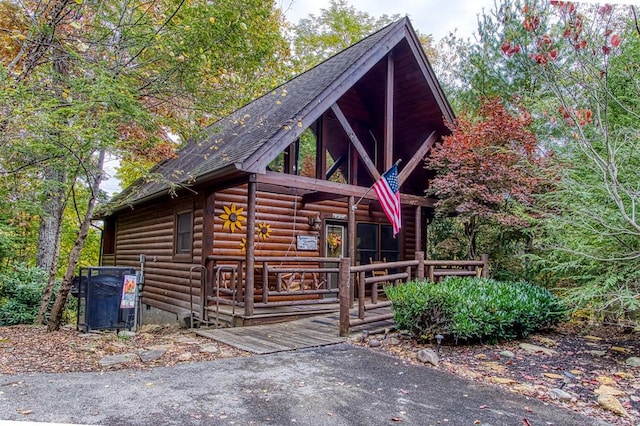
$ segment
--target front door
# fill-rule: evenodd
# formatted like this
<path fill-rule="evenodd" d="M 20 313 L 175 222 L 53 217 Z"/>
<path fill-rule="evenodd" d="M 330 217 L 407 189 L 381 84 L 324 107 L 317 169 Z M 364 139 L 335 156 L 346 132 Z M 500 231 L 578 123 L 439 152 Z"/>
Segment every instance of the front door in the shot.
<path fill-rule="evenodd" d="M 346 256 L 346 252 L 347 226 L 345 222 L 327 221 L 325 224 L 324 247 L 324 255 L 327 257 L 336 258 L 336 263 L 327 263 L 327 267 L 339 267 L 339 259 Z M 327 278 L 329 284 L 329 288 L 338 288 L 338 273 L 330 273 Z"/>

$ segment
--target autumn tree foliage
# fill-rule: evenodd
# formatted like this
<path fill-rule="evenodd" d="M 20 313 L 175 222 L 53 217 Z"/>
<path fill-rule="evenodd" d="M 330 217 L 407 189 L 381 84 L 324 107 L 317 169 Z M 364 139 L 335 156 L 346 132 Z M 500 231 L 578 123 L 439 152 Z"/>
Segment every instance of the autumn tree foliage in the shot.
<path fill-rule="evenodd" d="M 438 199 L 436 209 L 440 216 L 454 215 L 464 224 L 464 233 L 467 239 L 467 256 L 472 259 L 477 256 L 478 233 L 488 226 L 508 228 L 522 228 L 527 226 L 529 208 L 534 204 L 534 195 L 550 183 L 547 167 L 547 156 L 540 152 L 536 136 L 528 127 L 531 123 L 531 116 L 525 111 L 510 112 L 497 98 L 483 101 L 477 118 L 462 114 L 451 126 L 452 135 L 445 137 L 442 143 L 434 148 L 426 161 L 426 168 L 436 171 L 436 176 L 430 183 L 429 193 Z"/>
<path fill-rule="evenodd" d="M 640 123 L 640 29 L 637 6 L 604 4 L 596 5 L 565 1 L 503 0 L 479 18 L 479 42 L 467 49 L 459 73 L 460 104 L 472 105 L 478 94 L 494 94 L 509 103 L 516 99 L 527 107 L 533 118 L 532 128 L 546 150 L 553 150 L 559 174 L 553 190 L 540 199 L 546 213 L 533 241 L 530 275 L 551 285 L 568 285 L 576 305 L 594 312 L 622 317 L 640 309 L 640 237 L 638 220 L 640 151 L 638 147 Z"/>
<path fill-rule="evenodd" d="M 565 163 L 558 191 L 545 197 L 546 204 L 554 214 L 546 220 L 548 238 L 544 242 L 546 254 L 543 258 L 547 273 L 572 286 L 569 293 L 576 306 L 587 307 L 601 317 L 620 319 L 640 310 L 640 217 L 637 212 L 640 205 L 640 188 L 638 180 L 640 127 L 640 28 L 636 6 L 621 5 L 587 5 L 564 1 L 552 1 L 547 4 L 532 2 L 515 11 L 512 19 L 504 24 L 513 36 L 509 43 L 520 48 L 508 60 L 526 58 L 539 83 L 539 96 L 546 98 L 545 109 L 538 115 L 539 129 L 546 129 L 548 139 Z"/>
<path fill-rule="evenodd" d="M 49 274 L 49 284 L 43 298 L 39 320 L 43 320 L 57 273 L 64 210 L 72 206 L 77 219 L 74 242 L 65 254 L 62 284 L 57 294 L 48 324 L 50 329 L 58 329 L 73 275 L 92 225 L 91 221 L 96 203 L 104 197 L 99 188 L 105 174 L 104 161 L 108 154 L 130 163 L 141 160 L 151 163 L 171 157 L 176 146 L 175 134 L 185 140 L 222 115 L 236 108 L 280 79 L 281 53 L 288 49 L 280 30 L 281 16 L 273 3 L 260 0 L 225 0 L 213 2 L 198 0 L 165 0 L 120 2 L 0 0 L 0 128 L 0 189 L 3 195 L 0 206 L 10 199 L 14 205 L 29 204 L 32 220 L 40 222 L 37 257 L 47 260 L 39 263 Z"/>

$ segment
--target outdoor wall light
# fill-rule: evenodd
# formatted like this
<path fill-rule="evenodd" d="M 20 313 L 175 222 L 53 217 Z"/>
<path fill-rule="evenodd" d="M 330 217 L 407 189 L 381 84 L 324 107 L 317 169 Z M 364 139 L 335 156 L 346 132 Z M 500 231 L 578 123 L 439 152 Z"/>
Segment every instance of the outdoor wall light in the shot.
<path fill-rule="evenodd" d="M 319 215 L 309 216 L 309 221 L 310 229 L 314 231 L 319 231 L 321 227 L 321 223 L 322 223 L 320 218 Z"/>

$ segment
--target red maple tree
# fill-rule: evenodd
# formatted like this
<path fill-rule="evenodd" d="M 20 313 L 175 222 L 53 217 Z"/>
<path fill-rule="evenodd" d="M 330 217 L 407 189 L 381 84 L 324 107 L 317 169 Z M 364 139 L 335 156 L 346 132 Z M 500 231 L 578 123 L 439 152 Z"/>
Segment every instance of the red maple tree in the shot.
<path fill-rule="evenodd" d="M 434 147 L 426 162 L 426 167 L 436 172 L 436 177 L 430 182 L 428 193 L 437 197 L 436 210 L 441 215 L 455 215 L 463 220 L 469 249 L 468 258 L 475 258 L 477 233 L 480 226 L 487 223 L 508 227 L 527 227 L 527 209 L 533 205 L 534 195 L 544 188 L 548 188 L 551 181 L 547 161 L 549 153 L 540 152 L 536 136 L 529 128 L 531 117 L 525 110 L 512 113 L 497 99 L 483 100 L 477 120 L 465 114 L 449 125 L 452 135 L 444 137 L 442 143 Z"/>

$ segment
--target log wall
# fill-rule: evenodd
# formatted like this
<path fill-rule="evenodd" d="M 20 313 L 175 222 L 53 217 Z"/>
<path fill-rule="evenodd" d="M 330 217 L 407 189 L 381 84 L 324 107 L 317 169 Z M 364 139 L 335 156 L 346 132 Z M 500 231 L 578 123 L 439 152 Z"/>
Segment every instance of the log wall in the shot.
<path fill-rule="evenodd" d="M 215 192 L 214 199 L 213 236 L 203 236 L 205 195 L 197 195 L 171 200 L 120 214 L 117 221 L 114 256 L 104 256 L 103 261 L 119 266 L 140 267 L 140 253 L 146 256 L 144 289 L 142 303 L 172 312 L 177 313 L 189 310 L 189 270 L 194 265 L 203 265 L 203 256 L 245 256 L 242 248 L 243 240 L 246 236 L 246 221 L 241 221 L 242 229 L 231 230 L 220 216 L 235 203 L 236 209 L 243 209 L 242 216 L 246 219 L 247 207 L 247 185 L 243 185 Z M 301 196 L 258 191 L 257 197 L 256 225 L 265 224 L 270 226 L 269 238 L 256 237 L 255 256 L 260 257 L 292 257 L 291 265 L 295 265 L 295 257 L 313 257 L 324 256 L 324 223 L 328 220 L 346 221 L 334 215 L 348 215 L 347 200 L 330 200 L 304 204 Z M 191 260 L 176 260 L 174 253 L 175 214 L 193 208 L 193 247 Z M 415 244 L 414 208 L 404 208 L 403 213 L 403 227 L 400 237 L 401 257 L 406 258 L 414 252 Z M 356 222 L 389 223 L 383 212 L 370 208 L 365 199 L 356 209 Z M 296 237 L 301 235 L 318 237 L 318 250 L 298 250 Z M 200 274 L 197 270 L 193 274 L 193 286 L 194 304 L 199 305 L 200 287 Z M 323 225 L 319 231 L 312 230 L 308 220 L 319 214 Z M 203 238 L 212 238 L 211 252 L 203 254 Z M 260 289 L 262 281 L 261 271 L 257 271 L 255 278 L 256 288 Z M 256 298 L 262 294 L 258 290 Z M 278 266 L 287 266 L 284 262 Z"/>
<path fill-rule="evenodd" d="M 130 266 L 140 269 L 140 254 L 146 255 L 145 272 L 145 280 L 142 298 L 142 303 L 172 312 L 177 313 L 189 310 L 189 270 L 193 264 L 202 264 L 202 222 L 203 197 L 193 196 L 171 201 L 121 214 L 118 218 L 116 237 L 115 263 L 119 266 Z M 189 260 L 184 259 L 176 260 L 174 244 L 175 213 L 193 209 L 193 233 L 192 256 Z M 200 274 L 196 271 L 193 275 L 193 286 L 194 302 L 199 304 Z"/>
<path fill-rule="evenodd" d="M 270 236 L 266 240 L 256 236 L 256 256 L 289 257 L 301 256 L 310 257 L 327 255 L 322 252 L 324 244 L 324 224 L 326 220 L 337 221 L 346 223 L 346 219 L 335 219 L 335 215 L 341 215 L 345 217 L 348 213 L 347 199 L 304 204 L 301 196 L 258 191 L 257 198 L 256 225 L 265 224 L 270 226 Z M 246 218 L 247 186 L 240 186 L 215 193 L 215 211 L 213 256 L 223 255 L 242 256 L 242 240 L 245 236 L 245 228 L 246 222 L 242 222 L 243 228 L 232 233 L 229 228 L 224 228 L 224 220 L 219 217 L 225 212 L 224 207 L 231 208 L 232 204 L 243 209 Z M 407 207 L 403 211 L 403 227 L 400 236 L 401 257 L 415 253 L 415 209 Z M 387 224 L 388 220 L 382 211 L 370 210 L 366 199 L 356 209 L 356 222 L 363 222 Z M 318 251 L 298 251 L 296 239 L 298 235 L 318 237 Z M 319 232 L 312 230 L 308 220 L 319 214 L 323 225 Z"/>

